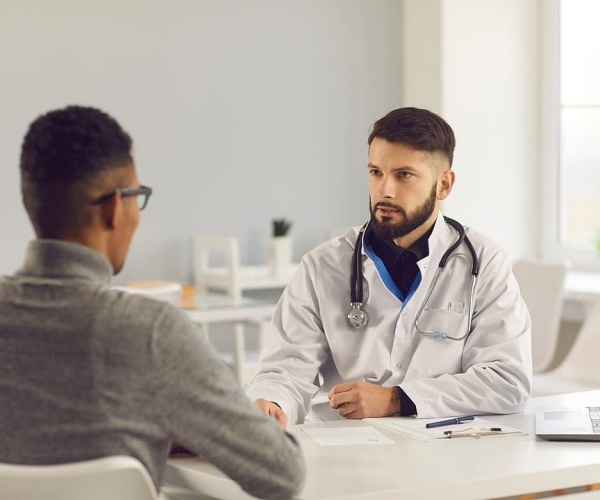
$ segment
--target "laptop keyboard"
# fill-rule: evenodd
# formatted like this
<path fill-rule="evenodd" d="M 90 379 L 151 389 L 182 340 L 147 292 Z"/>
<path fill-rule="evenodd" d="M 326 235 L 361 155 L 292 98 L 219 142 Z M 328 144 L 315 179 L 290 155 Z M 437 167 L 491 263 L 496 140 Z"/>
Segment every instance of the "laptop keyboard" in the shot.
<path fill-rule="evenodd" d="M 595 433 L 600 433 L 600 407 L 588 407 L 591 422 L 593 431 Z"/>

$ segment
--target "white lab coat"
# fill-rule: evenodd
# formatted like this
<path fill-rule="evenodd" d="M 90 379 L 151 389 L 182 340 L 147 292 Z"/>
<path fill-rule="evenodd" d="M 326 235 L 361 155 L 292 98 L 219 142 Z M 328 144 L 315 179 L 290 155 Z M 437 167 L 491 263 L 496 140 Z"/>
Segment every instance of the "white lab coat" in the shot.
<path fill-rule="evenodd" d="M 425 418 L 473 414 L 518 412 L 524 409 L 530 394 L 532 373 L 530 319 L 506 254 L 500 247 L 471 229 L 465 229 L 479 257 L 480 267 L 470 336 L 461 341 L 436 339 L 422 335 L 414 328 L 415 316 L 426 294 L 442 255 L 457 240 L 457 231 L 445 223 L 440 213 L 429 241 L 430 255 L 417 263 L 423 278 L 414 295 L 404 304 L 386 288 L 372 260 L 362 251 L 364 279 L 364 308 L 369 318 L 368 327 L 360 330 L 351 329 L 346 322 L 350 306 L 350 274 L 358 227 L 321 245 L 303 257 L 299 269 L 282 295 L 273 317 L 273 334 L 262 351 L 257 374 L 246 388 L 250 397 L 275 401 L 281 406 L 292 424 L 306 421 L 341 418 L 328 405 L 326 393 L 339 382 L 364 380 L 386 386 L 399 385 L 416 405 L 418 416 Z M 440 326 L 432 322 L 430 313 L 449 317 L 444 328 L 453 336 L 460 337 L 467 331 L 467 314 L 447 311 L 447 303 L 468 303 L 471 283 L 471 256 L 463 242 L 448 261 L 426 306 L 439 310 L 423 312 L 419 324 L 422 330 Z"/>

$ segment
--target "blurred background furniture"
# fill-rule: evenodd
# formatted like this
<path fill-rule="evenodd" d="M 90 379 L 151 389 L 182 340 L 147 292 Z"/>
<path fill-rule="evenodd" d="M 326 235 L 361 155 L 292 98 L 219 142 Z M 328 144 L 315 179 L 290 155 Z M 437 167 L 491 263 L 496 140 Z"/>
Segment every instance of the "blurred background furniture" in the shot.
<path fill-rule="evenodd" d="M 0 498 L 9 500 L 158 500 L 156 489 L 145 467 L 136 459 L 129 456 L 116 455 L 87 461 L 55 465 L 26 465 L 0 464 Z"/>
<path fill-rule="evenodd" d="M 263 338 L 267 336 L 270 326 L 270 320 L 277 304 L 273 301 L 248 299 L 243 297 L 237 301 L 233 301 L 229 298 L 220 294 L 206 296 L 203 302 L 197 301 L 195 306 L 185 310 L 192 320 L 205 328 L 212 323 L 229 323 L 234 325 L 234 341 L 232 367 L 240 384 L 244 386 L 253 375 L 257 358 L 253 359 L 246 354 L 245 333 L 245 325 L 255 325 L 259 331 L 259 347 L 264 342 Z"/>
<path fill-rule="evenodd" d="M 128 283 L 127 286 L 116 286 L 112 288 L 123 290 L 129 293 L 140 294 L 153 298 L 157 300 L 162 300 L 172 304 L 178 307 L 182 306 L 183 287 L 180 283 L 160 281 L 143 281 L 137 282 Z"/>
<path fill-rule="evenodd" d="M 597 299 L 589 311 L 576 337 L 572 346 L 558 367 L 547 372 L 534 374 L 533 383 L 533 397 L 577 392 L 600 388 L 600 370 L 598 360 L 600 349 L 600 299 Z"/>
<path fill-rule="evenodd" d="M 231 320 L 234 330 L 233 363 L 238 379 L 243 384 L 249 377 L 245 372 L 246 358 L 245 326 L 252 326 L 258 330 L 259 342 L 259 349 L 268 335 L 272 310 L 281 291 L 289 282 L 299 264 L 291 264 L 288 270 L 275 274 L 269 265 L 242 265 L 240 261 L 239 242 L 236 237 L 204 234 L 196 234 L 193 239 L 193 260 L 194 280 L 197 296 L 196 310 L 212 309 L 218 300 L 229 302 L 230 306 L 240 309 L 241 314 L 246 316 L 245 320 Z M 249 296 L 251 292 L 266 291 L 266 290 L 277 291 L 276 297 L 258 302 L 264 307 L 266 301 L 271 307 L 271 314 L 261 319 L 251 319 L 247 317 L 248 308 L 253 298 Z M 208 334 L 208 322 L 203 322 L 203 327 Z M 196 317 L 201 317 L 199 312 Z"/>
<path fill-rule="evenodd" d="M 282 289 L 287 285 L 299 265 L 292 263 L 288 270 L 277 275 L 272 273 L 269 265 L 241 265 L 238 239 L 234 237 L 198 234 L 194 236 L 193 255 L 194 282 L 200 301 L 205 294 L 212 292 L 224 293 L 236 300 L 242 297 L 244 293 L 257 290 Z"/>
<path fill-rule="evenodd" d="M 569 322 L 580 323 L 584 320 L 588 310 L 600 296 L 600 273 L 569 270 L 566 276 L 564 285 L 565 289 L 562 320 Z"/>
<path fill-rule="evenodd" d="M 547 370 L 553 361 L 558 343 L 560 330 L 563 304 L 564 284 L 568 266 L 566 262 L 547 262 L 530 259 L 522 259 L 513 262 L 513 271 L 519 285 L 522 296 L 530 312 L 532 324 L 532 355 L 534 372 L 541 372 Z"/>

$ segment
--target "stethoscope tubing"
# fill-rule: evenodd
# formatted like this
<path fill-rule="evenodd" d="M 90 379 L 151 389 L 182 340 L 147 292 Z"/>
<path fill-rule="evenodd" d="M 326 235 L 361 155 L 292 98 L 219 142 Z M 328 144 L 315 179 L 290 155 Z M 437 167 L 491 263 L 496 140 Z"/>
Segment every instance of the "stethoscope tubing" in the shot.
<path fill-rule="evenodd" d="M 423 335 L 444 339 L 463 340 L 470 334 L 474 309 L 474 298 L 479 271 L 479 261 L 475 250 L 462 225 L 457 221 L 448 217 L 444 216 L 444 220 L 458 232 L 458 238 L 443 254 L 425 297 L 420 306 L 415 317 L 415 328 Z M 472 257 L 471 276 L 471 284 L 469 297 L 467 333 L 461 337 L 451 337 L 444 333 L 423 331 L 418 324 L 422 313 L 437 283 L 439 276 L 446 266 L 449 259 L 464 241 Z M 359 231 L 353 254 L 353 260 L 351 272 L 351 309 L 348 315 L 348 323 L 352 328 L 357 329 L 365 327 L 368 322 L 368 317 L 363 308 L 363 277 L 361 256 L 366 223 Z"/>

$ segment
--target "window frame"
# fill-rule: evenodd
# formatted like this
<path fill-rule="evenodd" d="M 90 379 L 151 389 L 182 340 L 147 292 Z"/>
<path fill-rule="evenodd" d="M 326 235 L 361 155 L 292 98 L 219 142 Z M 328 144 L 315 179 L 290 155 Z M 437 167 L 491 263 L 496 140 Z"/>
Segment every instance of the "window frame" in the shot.
<path fill-rule="evenodd" d="M 600 255 L 599 251 L 571 247 L 561 244 L 559 231 L 561 226 L 560 199 L 561 184 L 560 179 L 560 140 L 561 136 L 560 125 L 561 99 L 560 92 L 560 0 L 546 0 L 541 3 L 541 41 L 542 45 L 541 56 L 541 107 L 540 111 L 541 125 L 541 147 L 542 211 L 541 223 L 542 247 L 542 257 L 547 260 L 558 261 L 569 261 L 573 269 L 600 272 Z"/>

